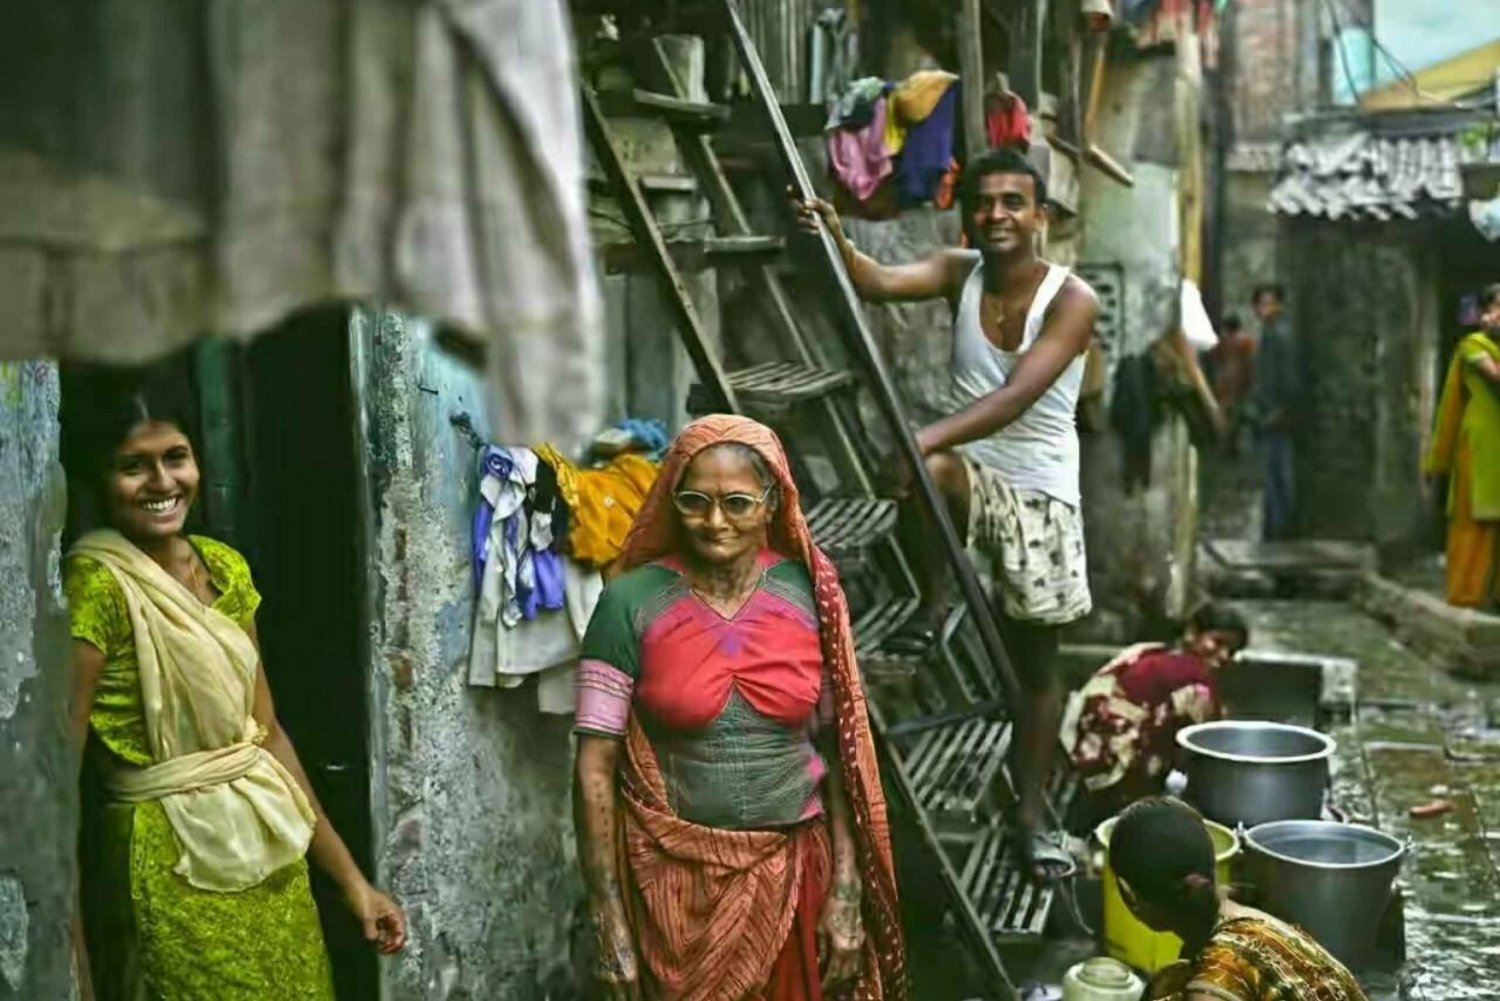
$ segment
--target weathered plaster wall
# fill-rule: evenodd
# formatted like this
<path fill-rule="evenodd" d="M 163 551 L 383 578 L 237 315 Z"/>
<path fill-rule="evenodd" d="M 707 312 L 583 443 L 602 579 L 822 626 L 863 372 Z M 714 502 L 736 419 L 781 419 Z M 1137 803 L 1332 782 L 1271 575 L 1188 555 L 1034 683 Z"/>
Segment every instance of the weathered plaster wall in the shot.
<path fill-rule="evenodd" d="M 1433 375 L 1431 359 L 1439 337 L 1436 260 L 1419 225 L 1291 224 L 1285 246 L 1292 322 L 1302 350 L 1307 409 L 1297 440 L 1298 493 L 1303 535 L 1372 541 L 1392 555 L 1403 551 L 1421 535 L 1423 520 L 1419 460 L 1424 431 L 1430 416 L 1424 403 Z"/>
<path fill-rule="evenodd" d="M 58 460 L 60 390 L 56 366 L 46 362 L 0 363 L 0 798 L 8 817 L 0 827 L 0 1001 L 60 1001 L 73 996 L 68 930 L 74 890 L 77 807 L 77 762 L 69 746 L 66 721 L 68 691 L 67 632 L 59 577 L 60 537 L 66 504 L 61 467 Z"/>
<path fill-rule="evenodd" d="M 476 481 L 474 447 L 450 425 L 450 416 L 466 411 L 484 434 L 483 375 L 436 350 L 426 324 L 391 314 L 355 314 L 353 332 L 363 451 L 367 458 L 370 613 L 369 659 L 372 730 L 372 789 L 379 877 L 408 907 L 413 944 L 387 971 L 386 997 L 398 1001 L 556 1001 L 573 996 L 568 939 L 581 887 L 575 866 L 570 812 L 570 719 L 540 716 L 531 686 L 509 691 L 470 688 L 466 682 L 473 590 L 468 540 Z"/>
<path fill-rule="evenodd" d="M 1255 324 L 1251 310 L 1251 296 L 1257 284 L 1278 280 L 1278 220 L 1266 207 L 1274 176 L 1269 171 L 1246 171 L 1232 170 L 1226 174 L 1224 193 L 1223 240 L 1221 247 L 1222 286 L 1225 312 L 1237 314 L 1250 330 Z"/>
<path fill-rule="evenodd" d="M 1135 180 L 1129 189 L 1091 169 L 1083 171 L 1080 267 L 1118 274 L 1121 284 L 1116 317 L 1103 344 L 1111 378 L 1106 400 L 1113 407 L 1112 376 L 1120 359 L 1139 355 L 1176 326 L 1180 286 L 1179 157 L 1171 97 L 1177 84 L 1178 66 L 1171 54 L 1112 61 L 1095 141 L 1126 163 Z M 1167 412 L 1153 437 L 1150 485 L 1127 493 L 1123 482 L 1124 454 L 1117 437 L 1109 431 L 1083 436 L 1083 500 L 1091 576 L 1098 608 L 1092 628 L 1107 638 L 1128 638 L 1165 616 L 1179 615 L 1190 598 L 1197 518 L 1196 456 L 1180 419 Z"/>

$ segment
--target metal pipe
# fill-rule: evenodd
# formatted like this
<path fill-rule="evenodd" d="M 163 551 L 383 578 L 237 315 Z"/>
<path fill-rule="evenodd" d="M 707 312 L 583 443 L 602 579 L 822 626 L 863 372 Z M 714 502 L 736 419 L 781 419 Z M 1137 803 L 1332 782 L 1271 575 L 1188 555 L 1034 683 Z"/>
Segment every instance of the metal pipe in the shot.
<path fill-rule="evenodd" d="M 929 474 L 909 427 L 904 407 L 867 324 L 854 285 L 831 234 L 819 222 L 819 241 L 830 271 L 838 287 L 843 308 L 839 312 L 848 345 L 868 370 L 875 400 L 892 429 L 907 462 L 912 466 L 918 493 L 934 524 L 978 629 L 984 650 L 997 669 L 1013 712 L 1020 702 L 1021 689 L 986 595 L 969 560 L 943 500 Z M 817 196 L 786 124 L 781 108 L 746 30 L 737 0 L 723 0 L 734 42 L 761 109 L 765 112 L 778 154 L 799 196 L 805 199 Z"/>

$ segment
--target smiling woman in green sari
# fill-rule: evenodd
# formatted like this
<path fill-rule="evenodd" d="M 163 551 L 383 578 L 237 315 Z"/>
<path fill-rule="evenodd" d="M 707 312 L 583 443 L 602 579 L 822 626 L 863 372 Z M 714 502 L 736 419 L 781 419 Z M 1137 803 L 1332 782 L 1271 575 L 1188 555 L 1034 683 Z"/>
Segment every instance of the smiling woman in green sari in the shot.
<path fill-rule="evenodd" d="M 65 572 L 73 641 L 73 731 L 102 781 L 104 801 L 86 837 L 84 916 L 93 995 L 112 1001 L 333 1001 L 329 964 L 310 887 L 306 855 L 329 874 L 372 942 L 384 953 L 399 951 L 406 941 L 402 910 L 367 881 L 319 806 L 286 732 L 279 726 L 260 658 L 254 618 L 260 599 L 243 556 L 225 544 L 183 531 L 200 486 L 199 468 L 183 422 L 162 416 L 134 387 L 93 403 L 104 418 L 81 429 L 77 473 L 91 478 L 108 526 L 83 535 L 69 552 Z"/>

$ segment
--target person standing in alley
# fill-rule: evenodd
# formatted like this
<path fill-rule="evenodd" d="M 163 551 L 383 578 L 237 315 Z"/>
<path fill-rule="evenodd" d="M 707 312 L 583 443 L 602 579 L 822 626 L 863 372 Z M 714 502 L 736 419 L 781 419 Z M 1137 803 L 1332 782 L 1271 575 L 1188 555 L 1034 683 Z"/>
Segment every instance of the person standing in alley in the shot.
<path fill-rule="evenodd" d="M 1212 371 L 1212 386 L 1214 395 L 1223 413 L 1226 427 L 1226 449 L 1231 455 L 1237 452 L 1246 416 L 1245 404 L 1253 389 L 1255 341 L 1236 314 L 1224 318 L 1218 344 L 1208 353 Z"/>
<path fill-rule="evenodd" d="M 831 561 L 812 543 L 784 449 L 772 430 L 745 417 L 713 414 L 688 424 L 671 446 L 588 626 L 576 681 L 575 825 L 598 948 L 596 978 L 607 1001 L 821 1001 L 835 997 L 906 1001 L 904 950 L 884 799 L 846 601 Z"/>
<path fill-rule="evenodd" d="M 106 801 L 89 810 L 83 853 L 83 919 L 74 936 L 85 996 L 105 1001 L 261 1001 L 334 1001 L 334 985 L 310 882 L 309 859 L 330 878 L 372 945 L 388 956 L 405 948 L 406 924 L 403 909 L 369 882 L 321 808 L 289 737 L 278 721 L 260 654 L 255 615 L 261 600 L 243 555 L 222 542 L 185 531 L 202 479 L 186 421 L 162 403 L 173 389 L 101 377 L 94 412 L 68 431 L 67 452 L 76 476 L 91 487 L 103 524 L 78 538 L 62 570 L 72 632 L 72 735 Z"/>
<path fill-rule="evenodd" d="M 1091 611 L 1080 504 L 1079 443 L 1074 416 L 1099 304 L 1092 288 L 1066 268 L 1039 258 L 1036 244 L 1047 215 L 1046 181 L 1023 153 L 1006 149 L 981 154 L 969 163 L 960 182 L 960 207 L 969 249 L 943 248 L 916 262 L 885 266 L 854 248 L 831 205 L 819 199 L 795 203 L 801 226 L 815 233 L 820 218 L 836 242 L 857 292 L 869 301 L 947 300 L 954 315 L 952 367 L 957 410 L 917 431 L 916 443 L 960 533 L 989 562 L 1003 636 L 1026 694 L 1026 704 L 1017 708 L 1018 738 L 1012 745 L 1020 842 L 1037 879 L 1070 872 L 1073 863 L 1057 832 L 1043 830 L 1044 789 L 1055 755 L 1064 695 L 1055 665 L 1059 628 Z M 923 583 L 922 610 L 902 632 L 920 648 L 930 647 L 947 606 L 945 567 L 932 546 L 927 516 L 902 484 L 901 532 Z"/>
<path fill-rule="evenodd" d="M 1451 605 L 1492 609 L 1500 605 L 1500 282 L 1485 288 L 1481 303 L 1481 330 L 1467 335 L 1457 346 L 1445 380 L 1431 442 L 1423 465 L 1428 476 L 1448 475 L 1448 527 L 1446 554 L 1446 599 Z"/>
<path fill-rule="evenodd" d="M 1252 306 L 1260 325 L 1256 357 L 1254 396 L 1258 418 L 1264 471 L 1263 536 L 1267 542 L 1292 538 L 1297 521 L 1294 433 L 1300 410 L 1302 375 L 1295 336 L 1285 312 L 1285 292 L 1280 284 L 1268 283 L 1257 286 L 1252 297 Z"/>

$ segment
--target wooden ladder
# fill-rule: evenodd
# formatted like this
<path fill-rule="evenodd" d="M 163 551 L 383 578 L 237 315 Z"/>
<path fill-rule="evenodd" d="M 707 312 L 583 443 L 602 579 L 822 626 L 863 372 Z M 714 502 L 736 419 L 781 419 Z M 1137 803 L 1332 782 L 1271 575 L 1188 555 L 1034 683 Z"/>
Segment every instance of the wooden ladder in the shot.
<path fill-rule="evenodd" d="M 1040 940 L 1055 894 L 1022 872 L 1002 813 L 1015 796 L 1005 763 L 1019 687 L 985 594 L 918 454 L 905 413 L 836 246 L 825 231 L 816 239 L 814 275 L 793 275 L 785 236 L 755 231 L 715 149 L 714 134 L 751 114 L 788 183 L 805 198 L 815 193 L 736 0 L 709 0 L 712 24 L 731 38 L 752 95 L 746 107 L 692 100 L 655 35 L 627 42 L 634 87 L 600 93 L 585 79 L 581 97 L 588 140 L 632 235 L 632 246 L 607 248 L 610 257 L 654 273 L 699 381 L 688 395 L 690 412 L 743 412 L 778 427 L 794 461 L 812 453 L 826 457 L 837 474 L 837 488 L 821 492 L 799 475 L 813 538 L 838 564 L 850 597 L 855 639 L 888 790 L 917 828 L 922 849 L 941 877 L 947 900 L 994 989 L 1004 998 L 1017 994 L 998 948 L 1001 944 Z M 895 536 L 896 505 L 876 492 L 877 471 L 885 460 L 870 443 L 855 399 L 860 391 L 873 401 L 888 434 L 918 471 L 915 485 L 934 522 L 963 596 L 926 654 L 897 656 L 882 647 L 916 609 L 917 582 Z M 769 315 L 775 333 L 774 360 L 745 363 L 732 344 L 722 355 L 705 329 L 684 275 L 709 268 L 732 270 Z M 632 172 L 611 127 L 611 116 L 655 117 L 667 123 L 686 173 L 679 176 Z M 697 191 L 710 205 L 713 236 L 669 239 L 652 205 L 653 194 Z M 1073 783 L 1060 777 L 1049 792 L 1054 818 Z M 794 298 L 787 285 L 817 282 L 817 294 Z"/>

